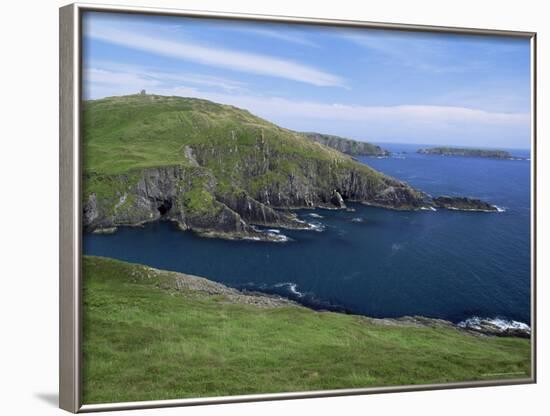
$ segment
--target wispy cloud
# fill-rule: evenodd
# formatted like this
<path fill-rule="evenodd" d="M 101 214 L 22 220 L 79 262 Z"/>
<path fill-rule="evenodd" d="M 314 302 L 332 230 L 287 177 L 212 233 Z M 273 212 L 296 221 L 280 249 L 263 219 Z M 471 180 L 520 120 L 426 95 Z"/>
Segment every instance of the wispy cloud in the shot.
<path fill-rule="evenodd" d="M 504 145 L 508 142 L 512 148 L 519 137 L 528 137 L 530 130 L 530 117 L 529 113 L 513 112 L 494 112 L 460 106 L 420 105 L 373 106 L 320 102 L 254 94 L 245 89 L 233 90 L 225 90 L 218 88 L 210 88 L 199 79 L 168 73 L 147 72 L 142 69 L 129 67 L 120 67 L 113 69 L 95 68 L 87 69 L 84 73 L 85 94 L 89 98 L 100 98 L 104 96 L 135 93 L 144 88 L 151 93 L 201 98 L 246 109 L 257 115 L 286 127 L 295 129 L 314 130 L 360 138 L 366 135 L 371 140 L 413 140 L 417 142 L 432 143 L 474 144 L 482 138 L 486 144 Z"/>
<path fill-rule="evenodd" d="M 236 95 L 214 94 L 195 91 L 196 97 L 204 98 L 249 109 L 254 112 L 275 117 L 281 116 L 294 118 L 332 120 L 369 123 L 367 122 L 402 123 L 413 124 L 427 128 L 435 128 L 439 126 L 472 123 L 499 126 L 529 125 L 530 119 L 529 114 L 519 113 L 507 113 L 491 112 L 464 107 L 425 105 L 367 106 L 292 100 L 280 97 L 268 97 L 245 95 Z M 174 95 L 189 94 L 188 88 L 180 91 L 177 87 L 173 91 Z"/>
<path fill-rule="evenodd" d="M 201 45 L 191 40 L 171 40 L 133 30 L 124 30 L 105 23 L 97 23 L 87 26 L 85 35 L 98 40 L 157 55 L 195 62 L 200 64 L 260 75 L 275 77 L 326 87 L 345 87 L 345 81 L 340 77 L 314 67 L 290 60 L 259 54 Z"/>
<path fill-rule="evenodd" d="M 129 87 L 133 89 L 137 88 L 141 89 L 156 86 L 163 85 L 158 80 L 146 77 L 139 73 L 123 71 L 115 71 L 107 69 L 93 67 L 91 68 L 84 68 L 83 75 L 85 89 L 89 89 L 99 85 L 103 85 L 110 86 L 114 91 L 119 90 L 125 87 Z"/>
<path fill-rule="evenodd" d="M 303 33 L 296 32 L 286 26 L 284 30 L 265 29 L 263 28 L 248 27 L 246 28 L 242 27 L 240 28 L 231 28 L 232 31 L 246 33 L 244 34 L 256 35 L 268 38 L 279 40 L 286 42 L 304 46 L 319 48 L 319 45 L 311 40 L 305 37 Z"/>
<path fill-rule="evenodd" d="M 94 61 L 94 65 L 92 66 L 85 62 L 84 77 L 92 84 L 97 83 L 132 86 L 140 89 L 152 86 L 168 86 L 180 84 L 188 84 L 207 87 L 228 92 L 245 91 L 247 86 L 245 82 L 238 81 L 225 77 L 185 72 L 171 72 L 155 68 L 104 61 Z"/>
<path fill-rule="evenodd" d="M 456 55 L 449 51 L 449 44 L 430 34 L 403 33 L 371 30 L 367 32 L 348 32 L 342 35 L 343 39 L 375 52 L 403 66 L 420 71 L 435 73 L 458 73 L 477 68 L 483 63 L 464 60 L 459 60 Z"/>
<path fill-rule="evenodd" d="M 247 109 L 253 113 L 288 128 L 306 131 L 316 131 L 372 141 L 380 141 L 441 144 L 468 145 L 475 146 L 482 142 L 485 146 L 501 147 L 528 147 L 530 130 L 530 113 L 515 113 L 493 112 L 472 108 L 452 106 L 420 105 L 370 106 L 295 100 L 279 97 L 267 97 L 244 95 L 213 94 L 183 89 L 175 89 L 169 94 L 190 96 L 206 99 Z"/>

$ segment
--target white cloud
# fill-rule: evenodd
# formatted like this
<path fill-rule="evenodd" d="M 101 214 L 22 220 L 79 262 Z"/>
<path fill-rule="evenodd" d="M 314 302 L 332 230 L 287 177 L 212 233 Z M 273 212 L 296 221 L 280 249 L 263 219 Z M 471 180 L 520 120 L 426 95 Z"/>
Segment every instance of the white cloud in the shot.
<path fill-rule="evenodd" d="M 99 98 L 104 96 L 136 93 L 144 87 L 150 93 L 201 98 L 246 109 L 254 114 L 290 129 L 318 131 L 374 141 L 387 141 L 421 143 L 484 145 L 499 147 L 528 147 L 530 127 L 530 113 L 519 113 L 492 112 L 472 108 L 456 106 L 421 105 L 371 106 L 296 100 L 281 97 L 255 95 L 244 90 L 225 91 L 218 89 L 204 89 L 200 82 L 195 84 L 191 83 L 192 78 L 182 77 L 172 74 L 154 73 L 143 71 L 140 75 L 135 72 L 97 69 L 83 73 L 86 96 L 90 98 Z"/>
<path fill-rule="evenodd" d="M 196 42 L 180 40 L 176 41 L 164 39 L 156 36 L 140 33 L 134 30 L 122 30 L 105 23 L 93 23 L 86 27 L 85 35 L 96 39 L 134 49 L 145 51 L 149 53 L 195 62 L 201 64 L 250 73 L 270 76 L 292 80 L 319 86 L 336 86 L 341 87 L 345 86 L 345 82 L 341 77 L 301 63 L 265 55 L 200 45 Z"/>
<path fill-rule="evenodd" d="M 83 76 L 87 83 L 91 85 L 95 84 L 115 86 L 115 88 L 120 87 L 130 87 L 134 88 L 139 85 L 143 88 L 162 85 L 158 80 L 149 78 L 134 72 L 124 72 L 95 68 L 86 68 L 83 72 Z"/>
<path fill-rule="evenodd" d="M 163 80 L 171 82 L 190 83 L 191 84 L 222 89 L 223 90 L 232 92 L 244 90 L 247 84 L 243 82 L 240 82 L 221 77 L 184 73 L 180 73 L 176 74 L 163 72 L 151 72 L 150 74 L 160 80 Z"/>
<path fill-rule="evenodd" d="M 208 93 L 186 88 L 180 89 L 176 88 L 168 91 L 158 91 L 166 94 L 188 96 L 206 99 L 246 109 L 255 114 L 285 127 L 298 130 L 317 131 L 373 141 L 384 141 L 443 144 L 484 145 L 498 147 L 529 147 L 530 115 L 526 113 L 500 113 L 462 107 L 417 105 L 381 106 L 367 106 L 292 100 L 279 97 L 270 97 Z"/>
<path fill-rule="evenodd" d="M 94 60 L 94 66 L 89 68 L 85 62 L 85 77 L 92 83 L 99 82 L 115 84 L 120 83 L 124 85 L 132 84 L 136 87 L 142 86 L 142 88 L 154 85 L 158 86 L 162 85 L 189 84 L 214 88 L 230 92 L 240 91 L 244 91 L 248 85 L 244 82 L 238 81 L 225 77 L 215 76 L 204 74 L 199 74 L 184 72 L 170 72 L 161 70 L 156 68 L 152 68 L 136 65 L 123 64 L 107 61 L 100 61 Z"/>
<path fill-rule="evenodd" d="M 393 123 L 397 122 L 413 124 L 424 127 L 471 123 L 499 126 L 507 126 L 530 125 L 530 115 L 526 113 L 510 113 L 490 112 L 482 110 L 453 106 L 419 105 L 373 106 L 352 105 L 337 103 L 325 103 L 295 100 L 279 97 L 270 97 L 251 95 L 239 95 L 208 92 L 193 89 L 177 87 L 160 91 L 164 94 L 184 96 L 190 94 L 197 98 L 202 98 L 247 109 L 254 113 L 270 118 L 277 117 L 347 121 L 352 122 L 380 122 Z"/>

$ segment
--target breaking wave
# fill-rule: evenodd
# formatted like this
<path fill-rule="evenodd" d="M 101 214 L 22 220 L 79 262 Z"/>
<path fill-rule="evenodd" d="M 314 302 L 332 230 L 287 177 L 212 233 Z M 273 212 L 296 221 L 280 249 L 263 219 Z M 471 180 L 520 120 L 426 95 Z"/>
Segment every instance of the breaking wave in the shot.
<path fill-rule="evenodd" d="M 531 329 L 529 325 L 523 322 L 512 320 L 505 319 L 501 318 L 483 318 L 476 316 L 474 316 L 458 323 L 457 326 L 462 328 L 469 329 L 482 330 L 484 325 L 489 325 L 493 326 L 499 330 L 500 332 L 504 332 L 508 330 L 521 330 L 530 333 Z"/>
<path fill-rule="evenodd" d="M 308 230 L 316 231 L 317 232 L 321 232 L 325 230 L 325 225 L 319 222 L 310 222 L 312 223 L 307 223 L 308 227 Z"/>
<path fill-rule="evenodd" d="M 284 282 L 282 283 L 278 283 L 274 285 L 273 286 L 273 287 L 278 288 L 286 288 L 292 294 L 299 297 L 303 297 L 304 295 L 303 293 L 297 290 L 297 284 L 292 282 Z"/>
<path fill-rule="evenodd" d="M 320 222 L 317 221 L 313 222 L 308 222 L 300 219 L 296 219 L 296 223 L 297 222 L 301 224 L 303 224 L 307 227 L 302 229 L 308 231 L 308 230 L 313 231 L 321 232 L 325 230 L 325 225 Z"/>
<path fill-rule="evenodd" d="M 281 282 L 273 284 L 258 284 L 251 282 L 238 286 L 238 289 L 243 290 L 256 291 L 272 295 L 280 296 L 294 301 L 302 305 L 315 310 L 320 310 L 344 313 L 351 313 L 351 311 L 340 305 L 318 297 L 312 292 L 299 290 L 299 285 L 294 282 Z"/>
<path fill-rule="evenodd" d="M 261 229 L 257 227 L 253 227 L 253 229 L 257 232 L 259 232 L 268 235 L 270 239 L 270 241 L 277 242 L 286 242 L 291 241 L 291 238 L 281 233 L 281 231 L 277 229 Z M 253 236 L 249 237 L 245 237 L 245 239 L 255 241 L 266 241 L 259 237 Z"/>

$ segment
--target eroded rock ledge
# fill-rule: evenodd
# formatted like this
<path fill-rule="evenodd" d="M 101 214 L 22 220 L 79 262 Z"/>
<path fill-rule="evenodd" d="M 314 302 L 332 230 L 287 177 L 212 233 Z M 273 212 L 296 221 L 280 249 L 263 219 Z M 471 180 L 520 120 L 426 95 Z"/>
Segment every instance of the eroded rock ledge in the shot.
<path fill-rule="evenodd" d="M 361 172 L 350 170 L 333 175 L 330 185 L 320 186 L 313 176 L 308 182 L 301 178 L 289 178 L 288 184 L 268 184 L 252 193 L 236 187 L 220 191 L 216 179 L 208 170 L 197 167 L 175 166 L 145 169 L 128 174 L 88 177 L 85 182 L 90 183 L 83 209 L 83 224 L 86 231 L 99 232 L 114 232 L 118 226 L 134 226 L 161 220 L 173 221 L 183 230 L 190 230 L 206 237 L 233 239 L 251 239 L 265 241 L 286 241 L 280 235 L 259 231 L 255 226 L 305 230 L 311 227 L 299 219 L 291 210 L 302 208 L 346 209 L 346 203 L 353 202 L 390 209 L 409 210 L 444 208 L 454 210 L 496 212 L 499 208 L 478 199 L 444 196 L 433 198 L 395 179 L 383 176 L 374 184 L 370 178 Z M 108 188 L 109 193 L 101 194 L 103 188 Z"/>
<path fill-rule="evenodd" d="M 351 170 L 333 171 L 329 184 L 320 184 L 313 167 L 307 168 L 312 170 L 311 177 L 290 177 L 286 183 L 269 183 L 258 189 L 247 191 L 237 186 L 227 188 L 218 186 L 218 181 L 209 171 L 198 166 L 175 166 L 145 169 L 126 174 L 103 176 L 89 176 L 85 178 L 86 189 L 83 210 L 83 224 L 86 231 L 112 231 L 118 226 L 128 225 L 132 226 L 160 220 L 175 221 L 182 230 L 191 230 L 205 236 L 235 239 L 250 238 L 267 241 L 279 241 L 281 237 L 257 230 L 254 225 L 292 229 L 309 229 L 309 225 L 299 220 L 292 210 L 302 208 L 345 209 L 345 201 L 358 202 L 393 209 L 420 209 L 430 203 L 428 196 L 399 181 L 383 176 L 375 181 L 363 172 Z"/>
<path fill-rule="evenodd" d="M 433 198 L 433 203 L 435 207 L 453 210 L 471 211 L 488 212 L 498 212 L 498 207 L 476 198 L 459 197 L 443 196 Z"/>

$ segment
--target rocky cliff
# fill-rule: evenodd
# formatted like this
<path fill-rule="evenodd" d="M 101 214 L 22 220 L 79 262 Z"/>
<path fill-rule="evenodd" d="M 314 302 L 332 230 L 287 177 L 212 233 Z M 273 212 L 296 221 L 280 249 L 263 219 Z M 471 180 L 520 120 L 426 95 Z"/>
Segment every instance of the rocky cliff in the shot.
<path fill-rule="evenodd" d="M 312 141 L 317 142 L 334 149 L 346 154 L 354 156 L 389 156 L 390 152 L 377 145 L 371 143 L 354 140 L 337 136 L 310 132 L 304 133 L 304 135 L 307 139 Z"/>
<path fill-rule="evenodd" d="M 243 110 L 202 100 L 176 97 L 134 95 L 84 102 L 84 178 L 83 225 L 87 231 L 113 230 L 120 225 L 136 225 L 159 220 L 175 221 L 182 229 L 189 229 L 206 236 L 229 238 L 250 238 L 262 240 L 277 241 L 282 237 L 257 230 L 254 225 L 289 228 L 308 228 L 292 213 L 291 209 L 320 207 L 335 209 L 346 208 L 346 202 L 355 202 L 392 209 L 424 209 L 436 206 L 436 200 L 400 181 L 382 174 L 340 152 L 305 138 L 302 134 L 278 127 Z M 466 208 L 469 202 L 465 199 L 459 209 Z"/>

